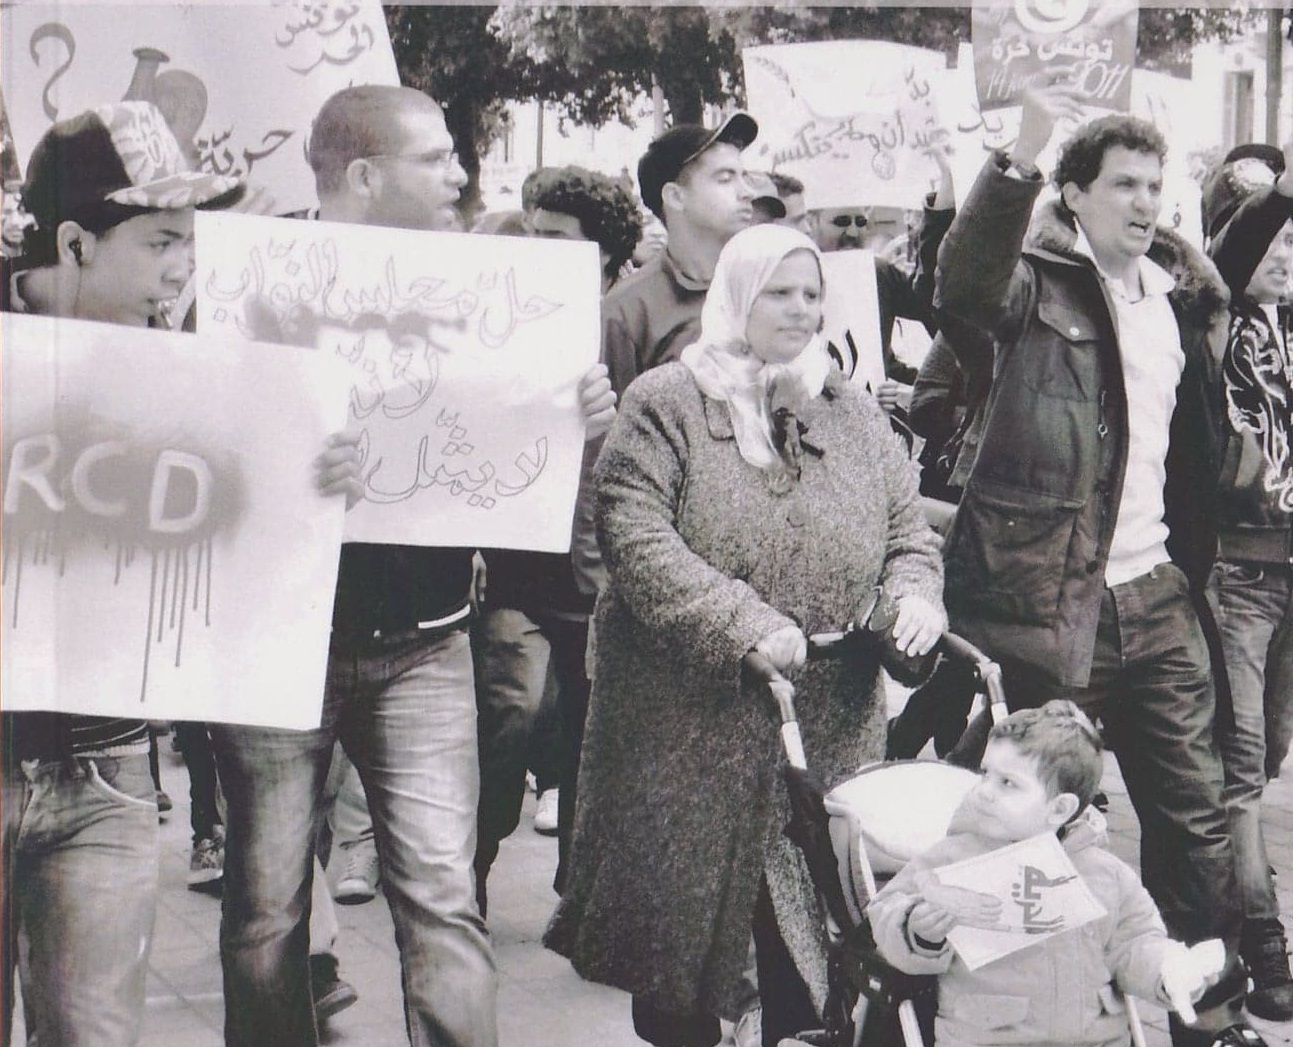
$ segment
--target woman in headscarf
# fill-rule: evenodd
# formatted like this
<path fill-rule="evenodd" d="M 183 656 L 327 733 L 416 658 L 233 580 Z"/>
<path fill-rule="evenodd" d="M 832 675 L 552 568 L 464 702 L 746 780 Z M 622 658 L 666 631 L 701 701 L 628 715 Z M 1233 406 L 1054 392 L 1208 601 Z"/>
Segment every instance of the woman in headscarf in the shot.
<path fill-rule="evenodd" d="M 755 650 L 795 677 L 798 710 L 810 764 L 830 785 L 885 754 L 886 711 L 877 658 L 805 663 L 806 634 L 840 628 L 859 614 L 879 583 L 897 604 L 893 641 L 909 654 L 928 652 L 944 628 L 938 542 L 919 509 L 914 471 L 876 402 L 834 369 L 820 336 L 823 288 L 819 254 L 811 239 L 786 227 L 762 224 L 739 233 L 723 249 L 704 305 L 701 337 L 676 361 L 640 376 L 628 390 L 597 467 L 597 523 L 610 580 L 597 604 L 595 673 L 581 769 L 569 884 L 544 940 L 585 977 L 630 991 L 637 1035 L 662 1047 L 706 1047 L 720 1040 L 719 1016 L 737 1019 L 751 932 L 756 946 L 766 1045 L 816 1021 L 825 994 L 825 941 L 821 916 L 802 858 L 780 834 L 790 812 L 781 777 L 777 713 L 765 689 L 742 684 L 741 659 Z"/>

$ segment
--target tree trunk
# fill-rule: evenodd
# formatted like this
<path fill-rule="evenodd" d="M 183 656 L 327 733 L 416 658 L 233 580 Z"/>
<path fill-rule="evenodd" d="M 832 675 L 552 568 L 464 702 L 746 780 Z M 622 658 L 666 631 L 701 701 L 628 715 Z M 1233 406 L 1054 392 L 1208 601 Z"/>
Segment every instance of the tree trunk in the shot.
<path fill-rule="evenodd" d="M 468 177 L 468 182 L 463 188 L 457 207 L 462 217 L 465 228 L 470 229 L 483 207 L 480 186 L 480 159 L 478 154 L 477 131 L 479 114 L 471 108 L 459 105 L 445 111 L 446 124 L 452 138 L 462 166 Z"/>

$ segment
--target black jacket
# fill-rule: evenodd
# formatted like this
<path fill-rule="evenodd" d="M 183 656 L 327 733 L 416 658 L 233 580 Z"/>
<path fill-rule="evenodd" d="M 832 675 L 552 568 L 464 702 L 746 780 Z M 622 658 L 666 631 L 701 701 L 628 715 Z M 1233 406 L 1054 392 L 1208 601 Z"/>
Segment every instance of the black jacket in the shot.
<path fill-rule="evenodd" d="M 1286 564 L 1293 558 L 1293 375 L 1288 350 L 1291 331 L 1289 310 L 1283 305 L 1277 310 L 1278 331 L 1262 308 L 1244 292 L 1270 244 L 1293 214 L 1293 199 L 1265 188 L 1243 202 L 1212 245 L 1210 253 L 1231 293 L 1231 321 L 1222 372 L 1226 443 L 1221 474 L 1219 556 L 1225 560 Z"/>
<path fill-rule="evenodd" d="M 969 381 L 986 368 L 993 374 L 980 447 L 946 549 L 946 601 L 954 628 L 991 653 L 1008 654 L 1045 670 L 1063 685 L 1086 686 L 1089 677 L 1106 568 L 1126 467 L 1127 404 L 1113 309 L 1093 263 L 1074 251 L 1076 228 L 1057 203 L 1044 207 L 1030 227 L 1033 205 L 1043 183 L 1012 179 L 991 160 L 963 205 L 940 250 L 935 305 L 939 313 L 983 331 L 997 343 L 960 338 L 953 343 Z M 1173 232 L 1159 229 L 1148 256 L 1177 279 L 1170 299 L 1186 360 L 1171 426 L 1164 497 L 1169 554 L 1201 594 L 1215 553 L 1215 495 L 1219 464 L 1219 366 L 1226 333 L 1228 294 L 1212 263 Z"/>

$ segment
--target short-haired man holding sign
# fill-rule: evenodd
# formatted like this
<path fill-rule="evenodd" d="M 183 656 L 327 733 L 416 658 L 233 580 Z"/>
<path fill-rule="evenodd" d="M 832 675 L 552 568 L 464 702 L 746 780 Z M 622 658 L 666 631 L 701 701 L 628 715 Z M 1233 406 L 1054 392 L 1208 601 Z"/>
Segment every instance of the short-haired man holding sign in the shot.
<path fill-rule="evenodd" d="M 310 995 L 306 915 L 323 790 L 336 739 L 340 739 L 365 785 L 400 955 L 407 1029 L 413 1046 L 492 1047 L 497 1041 L 493 953 L 473 893 L 472 867 L 479 788 L 476 706 L 468 628 L 473 568 L 471 550 L 350 543 L 342 549 L 321 726 L 304 732 L 225 726 L 211 728 L 220 774 L 229 805 L 221 950 L 225 978 L 226 1042 L 230 1047 L 313 1047 L 318 1041 Z M 432 231 L 457 229 L 456 202 L 466 179 L 438 104 L 412 88 L 368 85 L 344 89 L 325 102 L 312 128 L 309 157 L 316 176 L 322 220 Z M 591 436 L 605 430 L 614 412 L 609 385 L 598 365 L 580 383 L 580 400 Z"/>
<path fill-rule="evenodd" d="M 1202 598 L 1215 547 L 1217 365 L 1225 339 L 1227 293 L 1214 268 L 1181 238 L 1158 228 L 1165 143 L 1153 125 L 1119 114 L 1084 125 L 1061 149 L 1054 178 L 1062 199 L 1031 216 L 1044 182 L 1034 163 L 1061 117 L 1079 117 L 1081 101 L 1073 86 L 1057 83 L 1029 88 L 1015 150 L 985 167 L 940 249 L 935 308 L 992 336 L 993 341 L 963 340 L 954 345 L 967 376 L 992 374 L 980 448 L 946 547 L 946 597 L 952 624 L 1003 664 L 1007 695 L 1017 706 L 1068 697 L 1103 721 L 1142 826 L 1142 876 L 1172 935 L 1188 944 L 1222 937 L 1228 960 L 1224 977 L 1201 1001 L 1197 1026 L 1171 1021 L 1176 1047 L 1254 1045 L 1262 1040 L 1239 1019 L 1246 979 L 1236 957 L 1240 920 L 1233 854 L 1222 797 L 1222 771 L 1213 736 L 1216 696 L 1205 626 L 1213 623 Z"/>

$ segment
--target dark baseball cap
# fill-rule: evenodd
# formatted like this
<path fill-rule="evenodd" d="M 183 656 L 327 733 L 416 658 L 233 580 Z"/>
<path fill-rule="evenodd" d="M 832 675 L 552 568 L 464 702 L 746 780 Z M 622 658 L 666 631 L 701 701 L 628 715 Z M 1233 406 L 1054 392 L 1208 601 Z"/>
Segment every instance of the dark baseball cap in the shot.
<path fill-rule="evenodd" d="M 229 205 L 236 201 L 243 188 L 240 178 L 192 170 L 162 113 L 149 102 L 131 101 L 97 107 L 50 127 L 38 142 L 31 155 L 22 194 L 23 208 L 42 226 L 87 216 L 108 203 L 153 210 Z"/>
<path fill-rule="evenodd" d="M 712 146 L 719 143 L 732 144 L 742 151 L 756 139 L 758 132 L 757 122 L 745 112 L 736 112 L 727 117 L 716 129 L 710 129 L 698 124 L 686 124 L 675 126 L 652 141 L 638 165 L 638 179 L 643 203 L 658 217 L 663 218 L 661 193 L 665 185 L 676 180 L 684 168 Z"/>

